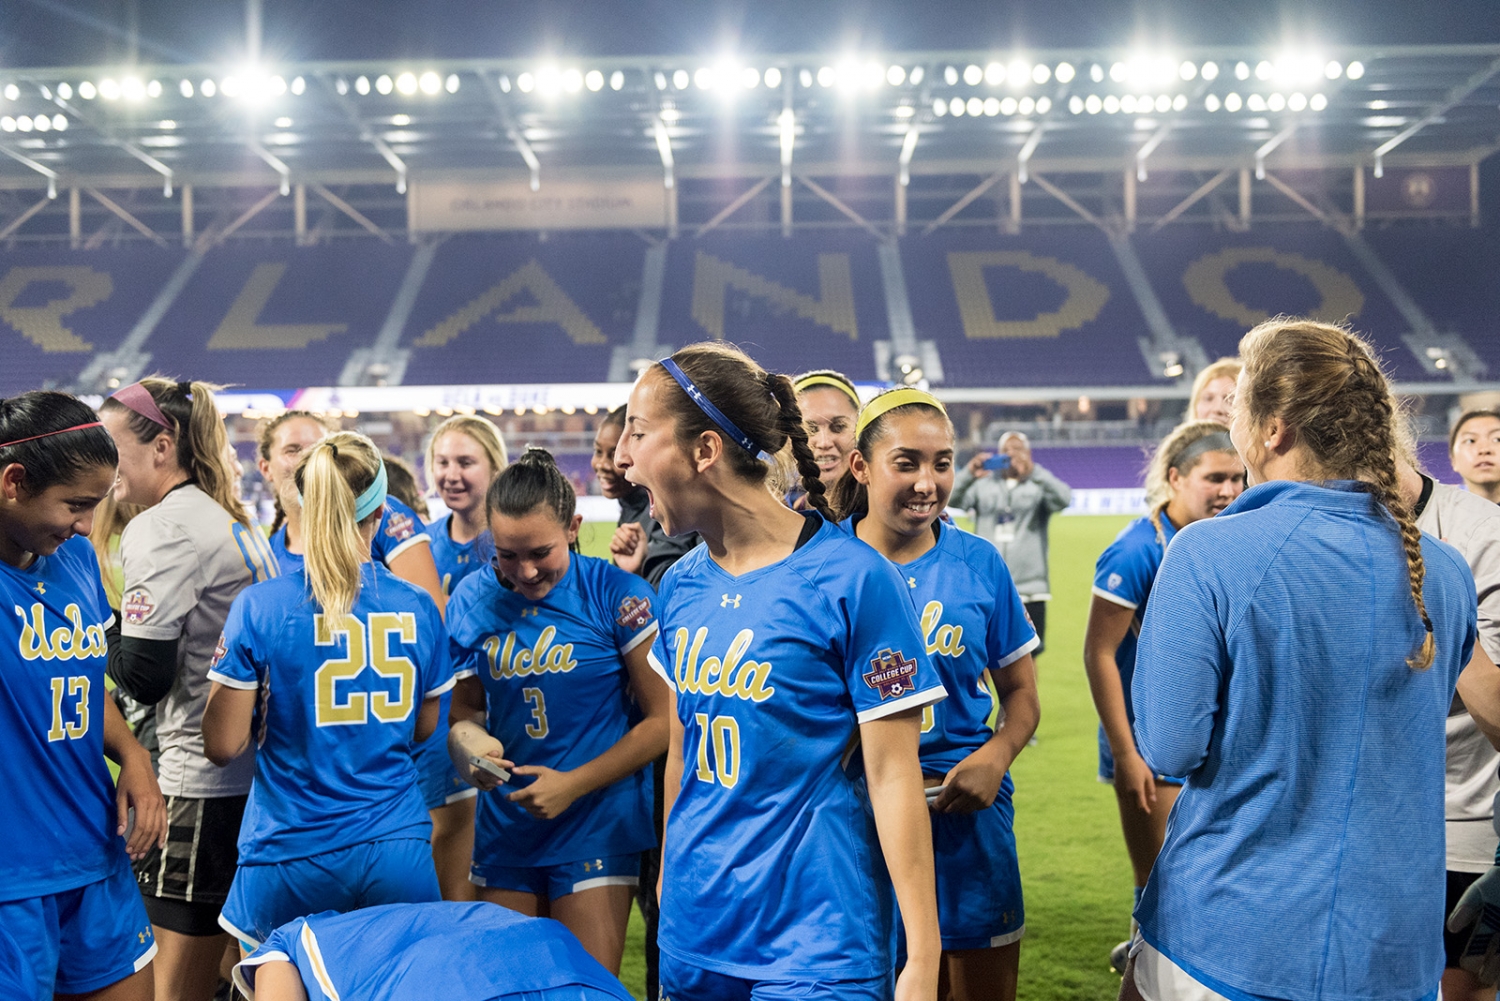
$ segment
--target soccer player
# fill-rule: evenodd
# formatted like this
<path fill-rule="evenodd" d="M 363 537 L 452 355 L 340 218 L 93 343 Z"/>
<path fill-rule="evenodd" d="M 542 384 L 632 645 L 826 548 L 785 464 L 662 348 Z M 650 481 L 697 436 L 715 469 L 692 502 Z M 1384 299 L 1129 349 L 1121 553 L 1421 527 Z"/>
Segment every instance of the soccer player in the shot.
<path fill-rule="evenodd" d="M 1311 321 L 1280 319 L 1257 326 L 1243 338 L 1231 436 L 1253 484 L 1231 508 L 1178 531 L 1157 573 L 1139 642 L 1132 689 L 1137 747 L 1156 773 L 1185 776 L 1168 831 L 1136 913 L 1143 941 L 1133 946 L 1122 998 L 1280 998 L 1311 996 L 1418 1001 L 1436 996 L 1443 967 L 1444 839 L 1444 725 L 1456 685 L 1481 725 L 1494 727 L 1493 694 L 1471 690 L 1496 673 L 1476 639 L 1476 595 L 1470 572 L 1456 550 L 1419 532 L 1401 495 L 1395 469 L 1397 402 L 1367 343 L 1341 328 Z"/>
<path fill-rule="evenodd" d="M 901 1000 L 935 997 L 940 959 L 931 834 L 918 754 L 921 711 L 945 695 L 928 659 L 907 588 L 891 562 L 825 520 L 824 489 L 789 378 L 769 374 L 733 347 L 707 343 L 683 349 L 645 371 L 633 389 L 617 459 L 629 480 L 650 490 L 654 515 L 668 533 L 699 532 L 706 543 L 675 564 L 660 585 L 662 637 L 652 657 L 672 690 L 660 934 L 662 993 L 676 1001 L 756 997 L 887 998 L 892 994 L 893 884 L 905 927 L 908 961 L 894 989 Z M 814 511 L 799 515 L 766 487 L 772 463 L 789 451 Z"/>
<path fill-rule="evenodd" d="M 1100 723 L 1098 734 L 1099 781 L 1114 785 L 1122 828 L 1135 879 L 1135 898 L 1137 903 L 1161 847 L 1171 809 L 1181 787 L 1182 779 L 1153 773 L 1136 748 L 1132 730 L 1131 680 L 1135 669 L 1137 639 L 1153 582 L 1169 541 L 1186 525 L 1216 515 L 1241 495 L 1245 485 L 1245 469 L 1223 424 L 1198 420 L 1178 426 L 1155 450 L 1147 475 L 1148 514 L 1127 526 L 1097 560 L 1092 599 L 1084 645 L 1085 667 Z M 1130 942 L 1125 941 L 1111 952 L 1111 965 L 1122 973 Z"/>
<path fill-rule="evenodd" d="M 137 743 L 105 689 L 106 629 L 114 621 L 88 538 L 96 507 L 114 486 L 117 450 L 90 407 L 60 392 L 34 392 L 0 402 L 0 593 L 17 614 L 0 618 L 0 743 L 7 766 L 4 878 L 0 880 L 0 997 L 46 1001 L 56 994 L 85 994 L 108 1001 L 151 1001 L 154 989 L 152 963 L 157 947 L 129 862 L 163 843 L 167 814 L 147 752 Z M 117 785 L 108 772 L 106 755 L 121 766 Z"/>
<path fill-rule="evenodd" d="M 120 452 L 116 501 L 148 507 L 123 530 L 119 549 L 124 581 L 119 643 L 111 640 L 109 675 L 119 688 L 138 702 L 157 706 L 158 774 L 170 818 L 166 846 L 135 861 L 136 874 L 157 939 L 156 980 L 164 997 L 206 1001 L 214 994 L 229 941 L 216 922 L 234 874 L 236 840 L 255 765 L 251 754 L 220 770 L 204 756 L 201 719 L 209 687 L 207 672 L 233 599 L 250 584 L 275 577 L 278 562 L 232 487 L 232 473 L 225 461 L 226 436 L 211 384 L 151 378 L 123 387 L 103 402 L 100 418 Z"/>
<path fill-rule="evenodd" d="M 301 568 L 304 549 L 300 507 L 294 480 L 295 471 L 304 453 L 333 430 L 318 416 L 306 411 L 289 411 L 262 422 L 258 429 L 258 468 L 277 496 L 277 517 L 271 528 L 270 543 L 284 574 Z M 431 540 L 414 511 L 396 499 L 387 497 L 381 524 L 372 544 L 372 556 L 399 577 L 426 590 L 442 610 L 445 598 L 430 547 Z"/>
<path fill-rule="evenodd" d="M 441 422 L 428 443 L 426 462 L 428 481 L 450 511 L 426 528 L 432 539 L 432 553 L 446 600 L 465 576 L 488 568 L 494 551 L 485 518 L 485 498 L 489 485 L 509 461 L 504 441 L 493 423 L 479 416 L 458 415 Z M 476 789 L 460 777 L 449 757 L 447 742 L 452 694 L 443 695 L 437 730 L 416 748 L 417 767 L 422 778 L 424 798 L 432 815 L 434 858 L 445 900 L 475 900 L 473 884 L 468 879 L 474 844 Z"/>
<path fill-rule="evenodd" d="M 453 638 L 459 683 L 453 699 L 451 746 L 455 767 L 488 795 L 480 798 L 471 877 L 481 898 L 529 915 L 554 917 L 568 927 L 599 962 L 618 974 L 633 888 L 638 884 L 640 853 L 653 844 L 650 762 L 663 752 L 667 737 L 667 693 L 647 660 L 657 628 L 650 585 L 602 560 L 573 553 L 582 517 L 575 513 L 576 493 L 548 451 L 533 448 L 500 474 L 489 488 L 486 505 L 496 554 L 494 571 L 468 576 L 452 600 Z M 471 762 L 476 758 L 491 762 L 512 775 L 502 788 L 496 776 Z"/>
<path fill-rule="evenodd" d="M 1500 503 L 1500 412 L 1492 410 L 1478 410 L 1464 413 L 1455 424 L 1450 435 L 1450 457 L 1454 470 L 1460 475 L 1469 491 L 1492 502 Z"/>
<path fill-rule="evenodd" d="M 486 904 L 440 903 L 377 906 L 350 913 L 325 912 L 297 919 L 277 929 L 256 952 L 235 967 L 235 985 L 254 1001 L 302 1001 L 340 997 L 387 1001 L 628 1001 L 632 996 L 555 921 L 527 917 L 507 909 Z"/>
<path fill-rule="evenodd" d="M 1241 367 L 1240 361 L 1236 358 L 1221 358 L 1200 370 L 1193 382 L 1185 423 L 1196 421 L 1212 421 L 1227 426 L 1231 416 L 1230 404 Z"/>
<path fill-rule="evenodd" d="M 942 404 L 926 391 L 900 387 L 873 398 L 859 415 L 849 473 L 841 482 L 835 498 L 844 526 L 895 564 L 918 610 L 927 652 L 950 698 L 923 711 L 920 756 L 931 810 L 939 921 L 944 961 L 938 996 L 960 1001 L 1015 998 L 1024 911 L 1013 825 L 1012 784 L 1008 769 L 1036 729 L 1040 711 L 1032 652 L 1040 643 L 995 545 L 940 520 L 954 482 L 954 430 Z M 998 702 L 997 726 L 988 724 Z"/>
<path fill-rule="evenodd" d="M 255 777 L 239 840 L 239 864 L 219 923 L 251 950 L 287 921 L 331 907 L 343 911 L 376 904 L 440 900 L 429 840 L 431 824 L 420 793 L 411 747 L 436 729 L 440 694 L 452 688 L 453 678 L 443 621 L 431 597 L 371 559 L 370 545 L 380 523 L 388 488 L 379 450 L 363 435 L 339 431 L 313 446 L 295 471 L 306 551 L 303 567 L 241 594 L 232 607 L 209 677 L 213 683 L 203 721 L 205 753 L 218 765 L 246 757 L 253 740 Z"/>
<path fill-rule="evenodd" d="M 799 375 L 793 380 L 798 405 L 806 425 L 809 445 L 819 468 L 819 478 L 824 484 L 826 494 L 830 495 L 849 468 L 849 456 L 855 445 L 855 425 L 861 406 L 858 393 L 852 382 L 841 373 L 831 370 L 814 370 Z"/>

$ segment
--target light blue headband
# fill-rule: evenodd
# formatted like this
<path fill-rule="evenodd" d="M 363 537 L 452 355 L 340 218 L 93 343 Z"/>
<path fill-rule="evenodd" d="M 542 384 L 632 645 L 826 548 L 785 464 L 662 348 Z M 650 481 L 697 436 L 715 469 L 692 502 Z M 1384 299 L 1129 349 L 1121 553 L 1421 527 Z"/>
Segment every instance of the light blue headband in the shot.
<path fill-rule="evenodd" d="M 383 504 L 387 495 L 388 479 L 385 465 L 382 459 L 377 474 L 371 485 L 355 498 L 355 523 L 361 522 Z M 299 504 L 305 507 L 305 501 L 300 490 L 298 496 Z"/>

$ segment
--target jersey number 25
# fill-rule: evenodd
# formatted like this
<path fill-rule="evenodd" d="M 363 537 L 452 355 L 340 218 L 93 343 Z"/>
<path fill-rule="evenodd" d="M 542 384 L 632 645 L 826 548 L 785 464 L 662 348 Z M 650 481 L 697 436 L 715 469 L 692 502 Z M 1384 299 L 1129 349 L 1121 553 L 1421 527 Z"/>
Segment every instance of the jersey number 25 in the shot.
<path fill-rule="evenodd" d="M 394 634 L 402 644 L 414 644 L 417 639 L 415 616 L 410 612 L 369 614 L 363 622 L 352 614 L 343 616 L 341 622 L 320 612 L 314 619 L 316 646 L 334 646 L 340 637 L 347 637 L 347 657 L 326 660 L 315 672 L 316 726 L 365 725 L 372 715 L 377 723 L 394 723 L 407 719 L 413 709 L 417 670 L 410 659 L 390 653 L 390 640 Z M 382 679 L 397 681 L 394 697 L 388 690 L 354 691 L 346 684 L 342 701 L 338 685 L 356 680 L 369 667 Z"/>

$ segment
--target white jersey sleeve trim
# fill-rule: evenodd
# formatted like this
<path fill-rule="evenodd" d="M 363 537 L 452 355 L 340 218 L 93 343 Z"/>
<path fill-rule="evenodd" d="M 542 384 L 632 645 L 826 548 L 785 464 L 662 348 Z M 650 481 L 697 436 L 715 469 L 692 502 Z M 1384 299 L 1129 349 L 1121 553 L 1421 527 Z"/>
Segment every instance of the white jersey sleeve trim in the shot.
<path fill-rule="evenodd" d="M 1040 637 L 1034 636 L 1030 640 L 1006 656 L 997 660 L 993 666 L 994 669 L 1002 669 L 1017 661 L 1041 645 Z"/>
<path fill-rule="evenodd" d="M 659 623 L 654 621 L 634 636 L 618 651 L 623 655 L 629 654 L 643 642 L 655 638 L 659 630 Z"/>
<path fill-rule="evenodd" d="M 675 685 L 666 667 L 658 660 L 654 648 L 648 654 L 649 663 L 652 668 L 675 693 L 676 690 Z"/>
<path fill-rule="evenodd" d="M 117 620 L 116 616 L 113 613 L 112 609 L 105 621 L 101 624 L 106 630 L 113 626 Z"/>
<path fill-rule="evenodd" d="M 472 677 L 477 677 L 477 671 L 473 669 L 463 668 L 455 671 L 453 677 L 454 681 Z"/>
<path fill-rule="evenodd" d="M 1092 589 L 1092 593 L 1096 596 L 1126 608 L 1134 609 L 1139 607 L 1137 603 L 1130 601 L 1095 585 Z"/>
<path fill-rule="evenodd" d="M 383 561 L 389 570 L 389 562 L 410 548 L 419 544 L 431 545 L 431 537 L 424 532 L 415 534 L 386 553 Z"/>
<path fill-rule="evenodd" d="M 260 947 L 262 942 L 242 931 L 229 922 L 221 912 L 217 923 L 239 941 L 250 946 L 251 951 Z"/>
<path fill-rule="evenodd" d="M 457 675 L 448 678 L 444 683 L 433 689 L 425 693 L 424 698 L 432 698 L 437 697 L 451 690 L 455 686 L 457 679 Z"/>
<path fill-rule="evenodd" d="M 948 693 L 942 685 L 937 686 L 899 698 L 894 701 L 880 704 L 857 714 L 857 721 L 862 724 L 915 708 L 920 708 L 934 704 L 946 698 Z"/>
<path fill-rule="evenodd" d="M 232 689 L 244 691 L 254 691 L 260 688 L 259 682 L 248 682 L 225 675 L 215 670 L 210 670 L 207 674 L 207 679 Z"/>
<path fill-rule="evenodd" d="M 277 961 L 295 964 L 287 954 L 278 950 L 274 950 L 265 953 L 246 958 L 237 963 L 232 971 L 233 980 L 237 989 L 251 1001 L 255 1001 L 255 993 L 244 971 L 268 962 Z"/>

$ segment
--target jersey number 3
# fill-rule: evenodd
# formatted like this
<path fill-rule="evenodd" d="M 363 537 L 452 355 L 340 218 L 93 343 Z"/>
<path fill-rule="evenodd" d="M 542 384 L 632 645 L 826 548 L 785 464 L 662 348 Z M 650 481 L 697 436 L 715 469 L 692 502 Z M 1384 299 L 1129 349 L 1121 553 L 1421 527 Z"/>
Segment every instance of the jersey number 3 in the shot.
<path fill-rule="evenodd" d="M 326 660 L 315 672 L 316 726 L 365 725 L 373 714 L 377 723 L 391 723 L 406 720 L 413 710 L 417 671 L 410 659 L 390 653 L 390 640 L 394 633 L 402 644 L 415 644 L 417 637 L 415 617 L 411 612 L 371 613 L 363 623 L 353 615 L 345 615 L 340 623 L 321 613 L 314 617 L 316 646 L 333 646 L 341 636 L 347 638 L 347 657 Z M 397 681 L 394 697 L 389 691 L 347 691 L 341 702 L 338 684 L 353 681 L 368 668 L 372 669 L 381 678 Z"/>

